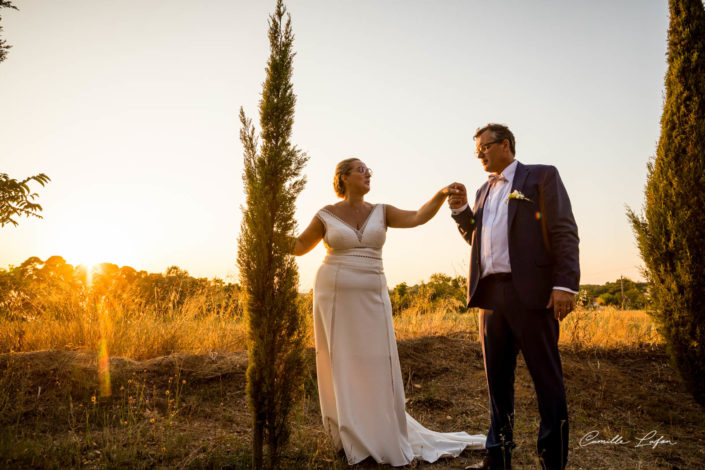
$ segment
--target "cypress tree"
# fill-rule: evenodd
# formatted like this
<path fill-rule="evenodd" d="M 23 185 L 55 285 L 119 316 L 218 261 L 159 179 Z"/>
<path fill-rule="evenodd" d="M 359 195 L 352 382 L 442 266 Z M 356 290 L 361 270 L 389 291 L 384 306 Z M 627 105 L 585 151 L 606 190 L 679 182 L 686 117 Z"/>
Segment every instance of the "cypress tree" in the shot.
<path fill-rule="evenodd" d="M 297 307 L 298 272 L 291 250 L 291 238 L 294 233 L 295 199 L 306 184 L 302 172 L 307 156 L 290 142 L 296 98 L 292 90 L 293 36 L 290 17 L 281 1 L 277 0 L 275 12 L 269 17 L 270 54 L 266 69 L 266 77 L 259 106 L 261 131 L 259 144 L 254 127 L 241 108 L 240 113 L 241 128 L 240 138 L 244 148 L 244 165 L 243 180 L 246 192 L 246 200 L 238 245 L 238 261 L 248 328 L 247 394 L 253 418 L 253 468 L 278 468 L 281 447 L 286 443 L 289 433 L 288 417 L 301 392 L 303 379 L 304 323 Z"/>
<path fill-rule="evenodd" d="M 701 405 L 705 405 L 705 53 L 705 9 L 701 0 L 669 0 L 670 22 L 668 33 L 668 68 L 665 81 L 666 97 L 661 122 L 661 133 L 655 158 L 649 162 L 643 215 L 637 215 L 629 209 L 628 213 L 645 266 L 645 273 L 650 285 L 651 304 L 649 310 L 666 342 L 670 356 L 686 387 Z"/>

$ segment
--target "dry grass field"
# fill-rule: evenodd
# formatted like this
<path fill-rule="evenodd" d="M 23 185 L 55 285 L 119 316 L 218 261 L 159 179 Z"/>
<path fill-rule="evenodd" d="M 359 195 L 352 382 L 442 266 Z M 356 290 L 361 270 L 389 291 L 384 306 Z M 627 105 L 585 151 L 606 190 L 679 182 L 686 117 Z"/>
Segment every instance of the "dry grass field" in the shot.
<path fill-rule="evenodd" d="M 240 319 L 190 314 L 187 308 L 170 316 L 131 316 L 116 309 L 97 311 L 85 318 L 2 320 L 0 326 L 0 468 L 249 468 L 250 419 L 245 394 L 244 327 Z M 561 345 L 571 421 L 570 469 L 705 469 L 705 427 L 703 411 L 683 389 L 650 319 L 641 311 L 577 310 L 563 323 Z M 425 425 L 443 431 L 485 432 L 488 422 L 487 395 L 475 314 L 439 310 L 421 315 L 410 309 L 395 318 L 409 412 Z M 294 432 L 283 463 L 284 468 L 344 469 L 349 467 L 327 441 L 320 422 L 315 377 L 314 352 L 308 349 L 304 397 L 294 414 Z M 537 468 L 533 448 L 538 425 L 535 394 L 526 367 L 520 359 L 516 382 L 516 437 L 515 468 Z M 466 452 L 457 459 L 417 464 L 416 468 L 440 469 L 463 468 L 481 457 L 478 452 Z M 386 468 L 365 461 L 356 468 Z"/>
<path fill-rule="evenodd" d="M 96 350 L 103 341 L 108 347 L 110 355 L 140 360 L 177 353 L 203 354 L 232 352 L 246 349 L 246 327 L 242 317 L 215 313 L 203 313 L 201 307 L 203 300 L 197 297 L 188 301 L 179 309 L 142 310 L 135 306 L 112 302 L 74 311 L 67 309 L 65 314 L 39 316 L 31 318 L 0 318 L 0 353 L 46 350 Z M 654 325 L 646 314 L 639 310 L 621 311 L 612 307 L 599 310 L 577 309 L 562 322 L 561 343 L 579 348 L 602 347 L 612 348 L 653 346 L 661 341 Z M 441 307 L 426 313 L 409 308 L 393 319 L 398 340 L 427 336 L 442 336 L 460 332 L 477 333 L 477 316 L 475 312 L 459 313 L 450 308 Z M 308 345 L 313 348 L 311 317 L 307 314 L 309 336 Z M 310 297 L 302 307 L 310 311 Z"/>

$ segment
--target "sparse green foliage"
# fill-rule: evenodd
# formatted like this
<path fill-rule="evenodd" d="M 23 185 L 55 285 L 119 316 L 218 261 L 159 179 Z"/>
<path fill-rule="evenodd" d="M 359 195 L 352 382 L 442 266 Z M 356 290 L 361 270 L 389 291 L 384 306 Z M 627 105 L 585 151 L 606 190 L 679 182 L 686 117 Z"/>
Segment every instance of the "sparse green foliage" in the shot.
<path fill-rule="evenodd" d="M 627 278 L 623 278 L 612 282 L 608 282 L 603 285 L 581 285 L 579 297 L 578 301 L 580 305 L 588 308 L 596 306 L 621 306 L 624 302 L 624 308 L 629 310 L 646 308 L 648 300 L 647 291 L 648 283 L 644 282 L 635 282 Z"/>
<path fill-rule="evenodd" d="M 665 82 L 666 98 L 661 123 L 661 132 L 656 158 L 648 163 L 648 175 L 644 215 L 638 215 L 629 209 L 628 212 L 646 268 L 645 273 L 651 286 L 652 305 L 650 311 L 667 343 L 670 355 L 686 386 L 700 404 L 705 405 L 705 242 L 705 121 L 705 9 L 701 0 L 669 0 L 670 24 L 668 35 L 668 69 Z"/>
<path fill-rule="evenodd" d="M 38 213 L 42 208 L 39 204 L 32 202 L 37 197 L 37 193 L 32 193 L 29 187 L 29 181 L 35 181 L 43 186 L 51 179 L 43 173 L 32 176 L 20 181 L 10 178 L 6 173 L 0 173 L 0 228 L 10 223 L 17 226 L 17 221 L 12 217 L 21 216 L 32 216 L 42 218 Z M 12 46 L 6 44 L 6 41 L 0 37 L 0 62 L 4 61 L 7 55 L 7 52 Z M 0 0 L 0 10 L 7 8 L 18 10 L 9 0 Z M 0 24 L 0 34 L 4 30 Z"/>
<path fill-rule="evenodd" d="M 411 307 L 419 313 L 427 313 L 439 309 L 444 309 L 450 311 L 462 312 L 466 311 L 465 305 L 466 291 L 466 279 L 461 276 L 453 277 L 440 273 L 431 274 L 429 281 L 408 287 L 406 282 L 399 284 L 389 291 L 394 316 Z"/>
<path fill-rule="evenodd" d="M 446 312 L 463 313 L 468 311 L 464 303 L 466 292 L 466 279 L 461 276 L 454 277 L 441 273 L 431 274 L 429 281 L 413 285 L 402 282 L 389 291 L 393 312 L 395 316 L 412 309 L 415 313 L 423 315 L 441 310 Z M 643 310 L 646 306 L 648 301 L 647 282 L 636 282 L 625 278 L 599 285 L 581 285 L 578 300 L 579 305 L 588 309 L 611 306 L 621 307 L 623 299 L 625 310 Z M 622 290 L 624 294 L 622 299 Z"/>
<path fill-rule="evenodd" d="M 32 216 L 40 218 L 42 217 L 37 213 L 43 209 L 39 204 L 31 202 L 39 195 L 31 192 L 28 182 L 33 181 L 37 182 L 43 186 L 50 181 L 49 177 L 42 173 L 24 179 L 20 181 L 10 178 L 6 173 L 0 173 L 0 228 L 10 223 L 16 226 L 19 224 L 12 218 L 18 216 Z"/>
<path fill-rule="evenodd" d="M 7 52 L 12 46 L 6 44 L 6 41 L 0 37 L 0 62 L 4 61 L 7 55 Z M 19 10 L 12 3 L 11 1 L 7 0 L 0 0 L 0 9 L 5 8 L 10 8 L 15 10 Z M 3 31 L 2 26 L 0 26 L 0 33 Z M 1 22 L 1 16 L 0 19 Z"/>
<path fill-rule="evenodd" d="M 269 19 L 270 52 L 260 106 L 261 146 L 250 119 L 240 110 L 241 129 L 240 136 L 244 149 L 244 170 L 243 179 L 247 197 L 239 239 L 238 262 L 248 325 L 248 351 L 247 390 L 253 418 L 253 467 L 258 469 L 263 467 L 277 468 L 281 449 L 289 437 L 288 419 L 293 406 L 299 397 L 303 381 L 304 322 L 297 306 L 298 271 L 290 248 L 294 227 L 295 200 L 306 182 L 301 175 L 307 157 L 290 142 L 296 98 L 292 90 L 293 35 L 290 20 L 282 1 L 278 0 L 275 11 Z M 268 451 L 266 463 L 263 454 L 265 443 Z"/>

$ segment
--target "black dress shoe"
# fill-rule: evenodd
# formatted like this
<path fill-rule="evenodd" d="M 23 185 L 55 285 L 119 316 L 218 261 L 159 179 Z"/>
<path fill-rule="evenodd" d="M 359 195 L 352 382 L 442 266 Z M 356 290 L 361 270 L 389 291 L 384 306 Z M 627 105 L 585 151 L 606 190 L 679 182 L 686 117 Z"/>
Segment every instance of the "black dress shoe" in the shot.
<path fill-rule="evenodd" d="M 501 458 L 497 458 L 491 455 L 486 455 L 482 462 L 472 465 L 465 467 L 466 470 L 512 470 L 511 461 L 509 457 L 503 462 Z"/>

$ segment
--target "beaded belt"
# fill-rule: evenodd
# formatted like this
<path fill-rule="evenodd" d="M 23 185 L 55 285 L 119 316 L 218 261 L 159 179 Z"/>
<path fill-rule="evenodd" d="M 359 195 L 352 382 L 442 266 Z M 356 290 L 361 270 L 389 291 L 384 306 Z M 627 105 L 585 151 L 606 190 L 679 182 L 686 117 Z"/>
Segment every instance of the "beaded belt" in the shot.
<path fill-rule="evenodd" d="M 369 259 L 382 260 L 382 258 L 364 255 L 350 254 L 343 254 L 339 255 L 330 255 L 333 256 L 345 256 L 367 258 Z"/>

